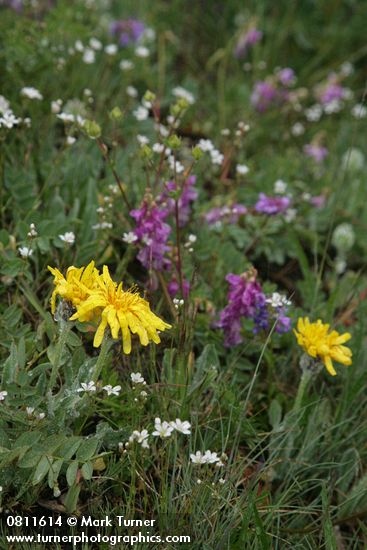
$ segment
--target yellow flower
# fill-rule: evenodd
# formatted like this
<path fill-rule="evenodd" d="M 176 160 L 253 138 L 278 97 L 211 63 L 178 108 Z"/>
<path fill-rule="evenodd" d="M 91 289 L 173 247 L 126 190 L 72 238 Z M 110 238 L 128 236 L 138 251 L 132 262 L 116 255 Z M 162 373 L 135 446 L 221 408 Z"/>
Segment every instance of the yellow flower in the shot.
<path fill-rule="evenodd" d="M 157 330 L 162 331 L 171 327 L 152 312 L 148 302 L 139 296 L 136 291 L 123 291 L 121 282 L 118 286 L 111 278 L 107 266 L 103 266 L 103 273 L 97 276 L 97 287 L 90 290 L 86 289 L 89 295 L 87 299 L 81 302 L 77 307 L 77 311 L 69 320 L 81 320 L 94 313 L 101 315 L 101 320 L 95 335 L 93 344 L 96 348 L 101 344 L 107 325 L 110 327 L 112 338 L 117 339 L 121 329 L 124 353 L 129 354 L 131 350 L 131 333 L 138 334 L 141 344 L 145 346 L 151 341 L 155 343 L 161 343 Z"/>
<path fill-rule="evenodd" d="M 66 278 L 63 275 L 57 268 L 48 267 L 49 271 L 54 275 L 54 282 L 55 288 L 52 294 L 51 301 L 51 310 L 54 315 L 56 307 L 56 297 L 59 295 L 62 299 L 71 303 L 75 308 L 89 297 L 89 290 L 93 289 L 97 283 L 98 270 L 94 267 L 94 261 L 91 261 L 87 267 L 77 268 L 73 266 L 69 267 L 67 271 Z M 92 316 L 83 317 L 83 321 L 91 320 Z"/>
<path fill-rule="evenodd" d="M 330 324 L 325 324 L 320 320 L 310 324 L 309 317 L 298 319 L 297 327 L 298 331 L 294 330 L 298 343 L 311 357 L 321 359 L 329 373 L 335 377 L 336 373 L 332 361 L 334 360 L 344 365 L 352 365 L 352 351 L 342 344 L 348 341 L 351 337 L 350 333 L 339 334 L 336 330 L 329 331 Z"/>

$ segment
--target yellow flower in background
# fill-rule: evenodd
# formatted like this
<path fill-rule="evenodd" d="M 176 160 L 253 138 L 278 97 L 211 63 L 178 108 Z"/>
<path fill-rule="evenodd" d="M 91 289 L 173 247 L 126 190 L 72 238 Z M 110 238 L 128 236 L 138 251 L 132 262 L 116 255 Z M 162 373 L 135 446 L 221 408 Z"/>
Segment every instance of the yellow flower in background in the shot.
<path fill-rule="evenodd" d="M 330 325 L 323 323 L 320 319 L 315 322 L 311 323 L 308 317 L 298 319 L 297 328 L 298 332 L 294 330 L 298 343 L 311 357 L 320 359 L 324 364 L 329 373 L 334 376 L 337 374 L 333 366 L 333 360 L 344 365 L 352 365 L 352 351 L 342 344 L 348 341 L 351 337 L 350 333 L 339 334 L 336 330 L 329 331 Z"/>
<path fill-rule="evenodd" d="M 111 278 L 107 266 L 103 266 L 103 274 L 96 276 L 96 286 L 91 289 L 84 288 L 89 297 L 79 302 L 77 306 L 77 312 L 69 319 L 81 321 L 89 316 L 100 317 L 100 323 L 95 335 L 93 344 L 96 348 L 101 345 L 106 328 L 110 327 L 112 338 L 117 339 L 121 329 L 124 353 L 129 354 L 131 350 L 131 333 L 138 334 L 141 344 L 145 346 L 151 341 L 158 344 L 160 340 L 157 331 L 163 331 L 171 327 L 152 312 L 148 302 L 139 296 L 136 291 L 123 291 L 121 282 L 118 286 Z M 81 281 L 81 286 L 84 287 Z"/>
<path fill-rule="evenodd" d="M 66 278 L 63 275 L 57 268 L 47 267 L 54 277 L 54 282 L 55 288 L 52 294 L 51 301 L 51 310 L 54 315 L 55 312 L 57 295 L 69 302 L 75 307 L 88 298 L 90 289 L 91 290 L 96 286 L 99 273 L 95 266 L 94 261 L 92 261 L 85 267 L 77 268 L 73 266 L 69 267 L 67 271 Z M 80 319 L 84 321 L 90 320 L 93 317 L 91 316 Z"/>

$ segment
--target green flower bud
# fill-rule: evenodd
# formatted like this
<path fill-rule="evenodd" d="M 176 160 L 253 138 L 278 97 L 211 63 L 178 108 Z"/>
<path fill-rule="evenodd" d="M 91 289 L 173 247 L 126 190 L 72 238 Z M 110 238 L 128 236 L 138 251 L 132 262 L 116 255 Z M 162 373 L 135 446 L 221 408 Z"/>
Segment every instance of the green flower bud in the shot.
<path fill-rule="evenodd" d="M 90 120 L 86 120 L 84 123 L 83 128 L 89 138 L 94 139 L 98 139 L 101 135 L 101 129 L 99 125 L 94 121 Z"/>
<path fill-rule="evenodd" d="M 109 115 L 111 120 L 117 121 L 122 119 L 123 118 L 123 114 L 121 110 L 118 106 L 115 106 L 111 111 Z"/>
<path fill-rule="evenodd" d="M 153 155 L 153 151 L 152 150 L 149 146 L 145 144 L 146 145 L 141 146 L 140 150 L 140 154 L 142 158 L 149 159 L 151 159 Z"/>
<path fill-rule="evenodd" d="M 152 92 L 149 90 L 147 90 L 144 95 L 143 97 L 144 101 L 152 103 L 156 100 L 156 95 Z"/>
<path fill-rule="evenodd" d="M 175 134 L 174 134 L 169 137 L 168 137 L 166 141 L 166 145 L 171 149 L 174 150 L 179 148 L 181 144 L 181 139 Z"/>
<path fill-rule="evenodd" d="M 196 146 L 197 147 L 194 147 L 192 151 L 192 155 L 194 159 L 194 160 L 198 161 L 204 154 L 204 153 L 200 147 Z"/>

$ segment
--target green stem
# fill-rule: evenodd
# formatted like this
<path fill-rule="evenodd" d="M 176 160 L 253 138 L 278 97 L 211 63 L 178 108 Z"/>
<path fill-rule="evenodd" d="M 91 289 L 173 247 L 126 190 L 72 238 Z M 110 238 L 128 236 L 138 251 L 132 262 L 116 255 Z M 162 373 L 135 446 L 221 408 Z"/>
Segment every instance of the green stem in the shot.
<path fill-rule="evenodd" d="M 51 391 L 55 385 L 58 374 L 60 368 L 62 353 L 65 346 L 68 334 L 71 328 L 72 324 L 66 321 L 62 320 L 60 323 L 60 333 L 58 342 L 56 345 L 54 361 L 53 361 L 51 373 L 49 381 L 48 390 Z"/>
<path fill-rule="evenodd" d="M 304 370 L 302 374 L 298 388 L 296 397 L 293 408 L 293 412 L 297 412 L 301 409 L 303 398 L 309 383 L 312 377 L 312 372 L 309 370 Z"/>
<path fill-rule="evenodd" d="M 99 356 L 95 365 L 93 373 L 91 380 L 96 383 L 101 373 L 103 367 L 106 362 L 107 357 L 110 347 L 110 341 L 109 337 L 105 335 L 102 342 Z"/>

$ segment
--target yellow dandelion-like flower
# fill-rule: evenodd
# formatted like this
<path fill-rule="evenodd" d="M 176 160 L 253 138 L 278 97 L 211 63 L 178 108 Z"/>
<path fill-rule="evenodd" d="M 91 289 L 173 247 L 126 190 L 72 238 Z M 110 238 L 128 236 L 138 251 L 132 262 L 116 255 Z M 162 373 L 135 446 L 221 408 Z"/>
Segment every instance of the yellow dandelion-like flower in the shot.
<path fill-rule="evenodd" d="M 333 366 L 333 360 L 344 365 L 352 365 L 352 351 L 342 344 L 348 341 L 351 337 L 350 333 L 339 334 L 336 330 L 329 331 L 330 325 L 322 322 L 321 320 L 311 323 L 308 317 L 298 319 L 297 327 L 298 331 L 294 330 L 298 343 L 311 357 L 321 359 L 329 373 L 334 376 L 337 374 Z"/>
<path fill-rule="evenodd" d="M 51 301 L 51 310 L 54 315 L 55 312 L 57 295 L 69 302 L 75 307 L 76 307 L 83 302 L 89 297 L 89 291 L 96 287 L 99 271 L 95 268 L 94 261 L 92 261 L 85 267 L 77 268 L 73 266 L 69 267 L 67 271 L 66 278 L 64 276 L 57 268 L 47 267 L 54 277 L 54 282 L 55 288 L 52 294 Z M 91 320 L 92 316 L 83 317 L 83 321 Z"/>
<path fill-rule="evenodd" d="M 112 338 L 117 339 L 121 329 L 124 353 L 129 354 L 131 350 L 131 333 L 138 334 L 141 344 L 145 346 L 151 341 L 158 344 L 160 340 L 157 330 L 162 331 L 172 327 L 153 313 L 150 309 L 149 303 L 145 300 L 135 291 L 123 291 L 121 282 L 118 286 L 111 278 L 107 266 L 103 266 L 103 273 L 97 277 L 97 287 L 90 290 L 85 289 L 89 296 L 77 306 L 77 311 L 69 320 L 83 320 L 86 316 L 96 314 L 101 316 L 101 320 L 95 335 L 93 344 L 96 348 L 101 345 L 106 328 L 110 327 Z"/>

